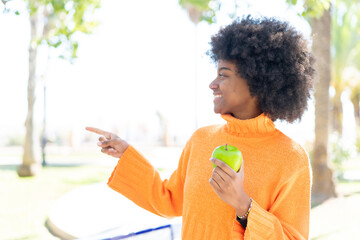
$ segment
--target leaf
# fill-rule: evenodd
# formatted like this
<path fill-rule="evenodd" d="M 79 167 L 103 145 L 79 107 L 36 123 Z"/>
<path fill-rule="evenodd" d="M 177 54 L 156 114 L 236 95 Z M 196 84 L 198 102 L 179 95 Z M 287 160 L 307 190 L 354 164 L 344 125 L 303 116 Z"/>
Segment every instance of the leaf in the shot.
<path fill-rule="evenodd" d="M 40 13 L 44 22 L 46 30 L 41 37 L 41 41 L 45 39 L 44 43 L 51 47 L 58 48 L 60 45 L 65 52 L 58 56 L 59 58 L 70 60 L 77 57 L 78 41 L 72 40 L 72 36 L 78 32 L 82 32 L 90 35 L 98 25 L 97 21 L 93 19 L 93 14 L 101 5 L 101 0 L 66 0 L 68 1 L 60 0 L 27 0 L 29 12 L 33 14 L 37 12 L 40 6 L 44 6 L 46 10 L 46 14 Z"/>

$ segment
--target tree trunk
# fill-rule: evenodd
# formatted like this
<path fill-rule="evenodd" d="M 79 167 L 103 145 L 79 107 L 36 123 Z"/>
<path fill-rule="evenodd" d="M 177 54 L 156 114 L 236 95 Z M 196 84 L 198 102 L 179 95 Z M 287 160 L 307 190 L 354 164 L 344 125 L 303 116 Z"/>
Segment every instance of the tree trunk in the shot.
<path fill-rule="evenodd" d="M 28 111 L 25 123 L 26 131 L 25 139 L 24 144 L 24 149 L 22 165 L 18 166 L 17 172 L 20 177 L 24 177 L 33 176 L 37 174 L 41 170 L 41 166 L 39 160 L 39 153 L 36 151 L 39 144 L 37 144 L 40 140 L 39 136 L 35 130 L 34 123 L 34 109 L 36 98 L 36 67 L 37 49 L 37 45 L 36 41 L 37 37 L 39 24 L 38 12 L 30 16 L 31 28 L 31 39 L 29 49 L 29 71 L 27 99 L 28 99 Z"/>
<path fill-rule="evenodd" d="M 356 97 L 351 99 L 352 103 L 354 107 L 354 115 L 356 123 L 356 126 L 359 127 L 360 127 L 360 109 L 359 104 L 360 100 L 360 96 L 356 96 Z"/>
<path fill-rule="evenodd" d="M 332 130 L 338 132 L 340 137 L 341 135 L 342 137 L 343 119 L 343 108 L 341 100 L 341 92 L 336 92 L 336 93 L 332 100 L 332 112 L 331 110 L 332 116 Z"/>
<path fill-rule="evenodd" d="M 335 180 L 333 176 L 333 171 L 329 166 L 328 144 L 329 126 L 329 96 L 330 74 L 330 51 L 331 21 L 330 10 L 324 12 L 323 16 L 318 19 L 311 19 L 311 25 L 313 33 L 313 51 L 316 61 L 317 77 L 315 87 L 315 134 L 314 153 L 312 161 L 313 175 L 312 198 L 313 204 L 318 204 L 332 197 L 337 196 L 335 188 Z"/>

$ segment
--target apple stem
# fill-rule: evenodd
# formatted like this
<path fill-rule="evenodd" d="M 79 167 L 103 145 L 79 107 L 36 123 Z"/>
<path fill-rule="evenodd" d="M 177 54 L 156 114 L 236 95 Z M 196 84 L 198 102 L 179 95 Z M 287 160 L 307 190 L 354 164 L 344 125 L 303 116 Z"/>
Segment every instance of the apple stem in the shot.
<path fill-rule="evenodd" d="M 227 147 L 228 145 L 227 143 L 226 145 L 226 151 L 228 151 Z"/>

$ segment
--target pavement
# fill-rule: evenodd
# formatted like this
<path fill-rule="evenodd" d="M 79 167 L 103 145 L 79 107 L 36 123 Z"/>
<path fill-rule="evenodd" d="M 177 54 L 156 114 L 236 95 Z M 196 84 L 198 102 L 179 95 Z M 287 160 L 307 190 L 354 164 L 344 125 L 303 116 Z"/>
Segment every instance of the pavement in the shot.
<path fill-rule="evenodd" d="M 94 239 L 127 239 L 126 236 L 142 231 L 148 231 L 147 233 L 141 234 L 147 239 L 155 239 L 159 240 L 164 239 L 180 239 L 181 223 L 181 218 L 175 218 L 170 220 L 151 213 L 139 207 L 125 197 L 111 189 L 103 182 L 80 187 L 64 195 L 53 204 L 50 210 L 46 224 L 47 227 L 52 234 L 62 239 L 85 239 L 89 240 Z M 157 228 L 161 228 L 158 230 L 153 230 Z"/>
<path fill-rule="evenodd" d="M 311 209 L 310 224 L 310 235 L 311 239 L 316 240 L 359 240 L 360 238 L 360 194 L 356 193 L 345 197 L 332 198 L 326 201 L 320 205 L 316 207 Z"/>
<path fill-rule="evenodd" d="M 181 231 L 181 218 L 167 219 L 156 215 L 141 208 L 120 194 L 116 192 L 107 186 L 106 182 L 103 182 L 79 187 L 67 193 L 53 203 L 48 215 L 46 226 L 51 233 L 61 239 L 79 239 L 83 240 L 108 239 L 138 239 L 157 240 L 180 239 Z M 172 148 L 158 147 L 143 147 L 138 150 L 144 154 L 151 163 L 158 168 L 169 170 L 160 172 L 162 178 L 168 178 L 172 172 L 177 166 L 177 160 L 180 156 L 182 148 L 176 147 Z M 133 233 L 146 232 L 135 237 Z M 132 235 L 131 238 L 125 237 Z"/>

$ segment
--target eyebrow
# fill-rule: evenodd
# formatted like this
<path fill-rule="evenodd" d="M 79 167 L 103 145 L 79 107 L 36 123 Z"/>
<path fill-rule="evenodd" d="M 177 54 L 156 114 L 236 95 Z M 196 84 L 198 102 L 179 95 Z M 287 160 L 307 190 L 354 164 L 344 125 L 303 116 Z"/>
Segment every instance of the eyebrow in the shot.
<path fill-rule="evenodd" d="M 218 69 L 218 71 L 223 70 L 227 70 L 232 71 L 230 68 L 224 67 L 222 67 Z"/>

